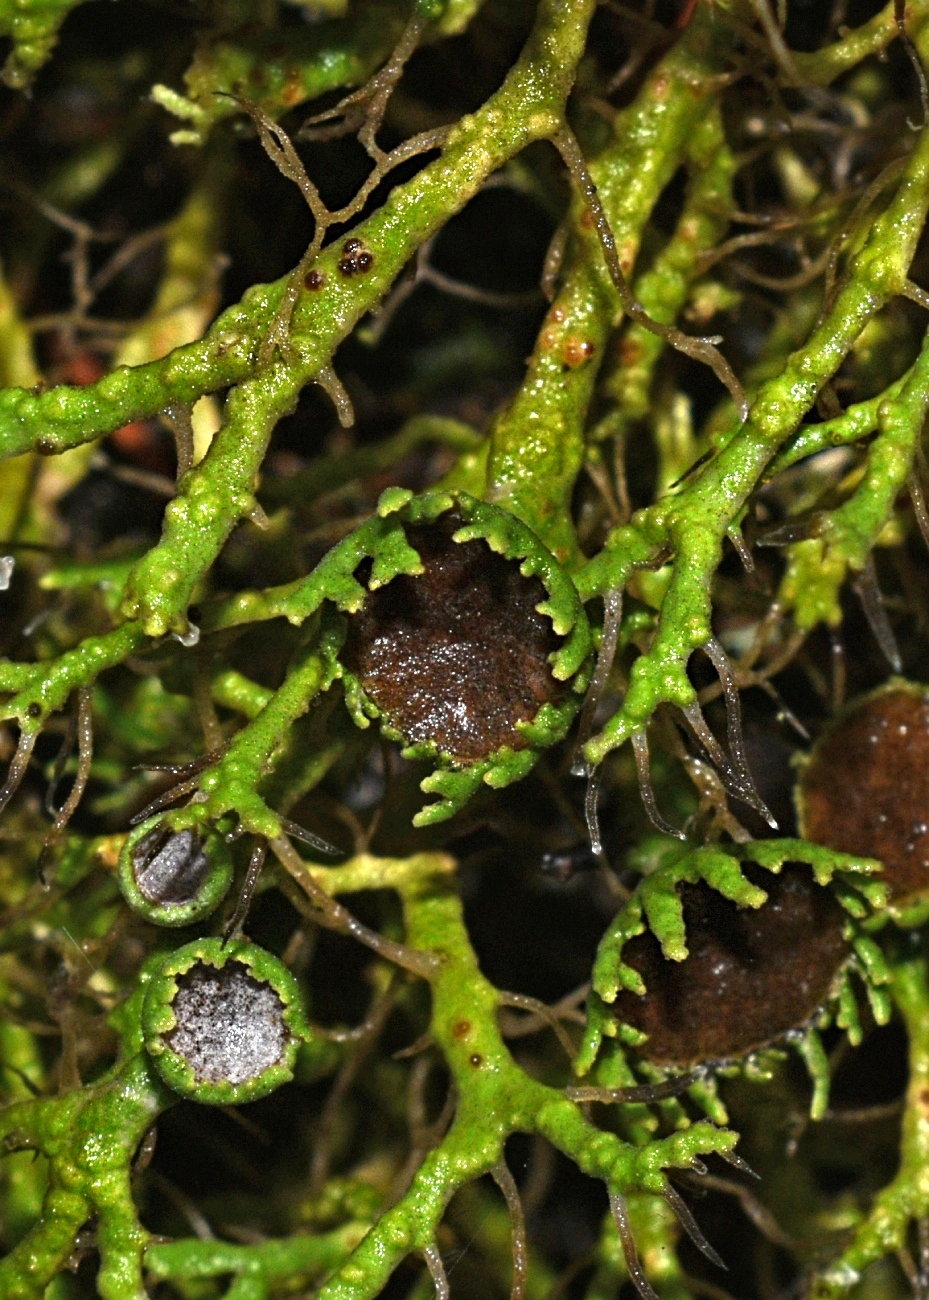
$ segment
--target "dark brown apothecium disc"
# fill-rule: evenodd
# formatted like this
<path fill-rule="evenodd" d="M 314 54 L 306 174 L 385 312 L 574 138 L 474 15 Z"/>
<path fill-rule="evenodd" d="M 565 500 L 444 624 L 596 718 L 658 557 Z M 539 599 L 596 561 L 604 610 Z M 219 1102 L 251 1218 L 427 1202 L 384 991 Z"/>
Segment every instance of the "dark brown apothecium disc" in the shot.
<path fill-rule="evenodd" d="M 470 763 L 488 756 L 505 745 L 517 751 L 527 743 L 515 724 L 532 720 L 543 704 L 560 700 L 564 687 L 553 676 L 548 658 L 562 643 L 547 617 L 536 610 L 548 595 L 540 579 L 521 575 L 519 563 L 495 553 L 483 539 L 456 543 L 452 537 L 462 520 L 449 514 L 432 524 L 409 526 L 405 532 L 424 565 L 423 575 L 401 575 L 367 596 L 362 610 L 351 618 L 342 660 L 387 721 L 412 744 L 431 742 L 458 762 Z"/>
<path fill-rule="evenodd" d="M 836 974 L 849 952 L 842 934 L 845 913 L 831 893 L 811 880 L 808 868 L 787 865 L 778 877 L 752 865 L 744 868 L 745 876 L 768 893 L 768 901 L 759 909 L 740 908 L 703 883 L 681 887 L 689 957 L 681 963 L 665 960 L 656 938 L 649 931 L 626 943 L 622 959 L 641 974 L 648 992 L 642 997 L 622 991 L 613 1006 L 619 1019 L 648 1034 L 648 1041 L 638 1050 L 655 1063 L 683 1067 L 740 1057 L 780 1039 L 786 1032 L 807 1023 L 826 999 Z"/>
<path fill-rule="evenodd" d="M 884 864 L 883 880 L 887 883 L 892 900 L 899 901 L 929 890 L 929 689 L 915 684 L 894 683 L 854 703 L 820 738 L 802 772 L 797 790 L 801 829 L 806 838 L 838 850 L 876 858 Z"/>

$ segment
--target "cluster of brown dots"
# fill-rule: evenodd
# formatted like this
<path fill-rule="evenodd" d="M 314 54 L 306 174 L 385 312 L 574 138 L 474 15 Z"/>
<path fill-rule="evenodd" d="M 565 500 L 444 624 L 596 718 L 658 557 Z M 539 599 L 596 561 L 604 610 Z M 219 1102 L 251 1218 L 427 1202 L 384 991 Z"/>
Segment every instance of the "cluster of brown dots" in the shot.
<path fill-rule="evenodd" d="M 338 267 L 340 274 L 348 278 L 367 273 L 373 267 L 374 261 L 373 254 L 365 248 L 361 240 L 353 237 L 347 239 L 343 245 Z"/>

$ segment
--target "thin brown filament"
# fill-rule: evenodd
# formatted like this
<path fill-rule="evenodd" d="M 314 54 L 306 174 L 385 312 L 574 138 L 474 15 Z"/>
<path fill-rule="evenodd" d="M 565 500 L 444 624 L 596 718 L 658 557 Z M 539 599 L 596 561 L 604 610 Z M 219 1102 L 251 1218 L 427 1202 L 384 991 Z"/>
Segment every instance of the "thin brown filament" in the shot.
<path fill-rule="evenodd" d="M 316 377 L 316 383 L 320 386 L 330 399 L 335 409 L 341 428 L 351 428 L 355 422 L 354 408 L 350 396 L 331 365 L 325 365 L 318 373 Z"/>
<path fill-rule="evenodd" d="M 914 471 L 909 480 L 909 492 L 917 524 L 927 548 L 929 548 L 929 514 L 920 476 Z"/>
<path fill-rule="evenodd" d="M 660 832 L 685 841 L 686 835 L 663 818 L 658 809 L 653 787 L 651 782 L 650 759 L 646 731 L 643 729 L 632 734 L 631 741 L 635 762 L 640 796 L 643 806 L 650 821 Z"/>
<path fill-rule="evenodd" d="M 679 1193 L 670 1183 L 666 1183 L 662 1194 L 695 1247 L 711 1262 L 724 1271 L 728 1271 L 726 1264 L 704 1235 L 691 1210 Z"/>
<path fill-rule="evenodd" d="M 923 130 L 929 122 L 929 87 L 924 69 L 916 47 L 906 32 L 905 23 L 905 0 L 894 0 L 894 15 L 899 39 L 917 77 L 923 120 L 920 124 L 907 119 L 907 123 L 911 130 L 916 131 Z"/>
<path fill-rule="evenodd" d="M 371 949 L 385 960 L 400 966 L 421 978 L 430 979 L 441 960 L 437 955 L 414 949 L 388 939 L 367 927 L 342 905 L 328 895 L 315 879 L 307 864 L 296 851 L 286 836 L 283 835 L 270 842 L 270 847 L 286 870 L 313 905 L 316 920 L 325 927 L 350 936 Z"/>
<path fill-rule="evenodd" d="M 803 82 L 795 64 L 792 55 L 774 18 L 766 0 L 748 0 L 755 13 L 762 28 L 774 60 L 789 86 L 802 86 Z"/>
<path fill-rule="evenodd" d="M 654 320 L 635 299 L 621 266 L 612 229 L 580 147 L 572 132 L 566 126 L 552 138 L 587 206 L 595 226 L 609 273 L 627 315 L 646 330 L 662 338 L 678 351 L 709 366 L 729 392 L 744 422 L 748 417 L 748 404 L 744 391 L 729 364 L 714 345 L 721 341 L 719 336 L 701 338 L 686 335 L 674 326 L 664 325 Z"/>
<path fill-rule="evenodd" d="M 492 1176 L 504 1197 L 512 1226 L 512 1244 L 513 1272 L 510 1296 L 510 1300 L 524 1300 L 526 1282 L 528 1271 L 528 1248 L 525 1215 L 520 1195 L 512 1174 L 505 1161 L 501 1160 L 491 1171 Z"/>
<path fill-rule="evenodd" d="M 895 636 L 888 617 L 879 585 L 873 555 L 870 554 L 858 578 L 853 585 L 853 589 L 860 600 L 865 617 L 881 651 L 894 672 L 902 673 L 902 660 Z"/>
<path fill-rule="evenodd" d="M 333 1138 L 338 1128 L 337 1122 L 338 1114 L 355 1080 L 378 1040 L 394 1008 L 398 991 L 396 982 L 392 982 L 384 992 L 375 998 L 366 1020 L 367 1033 L 357 1040 L 339 1068 L 315 1126 L 313 1150 L 308 1179 L 311 1194 L 319 1194 L 325 1186 L 330 1176 Z"/>
<path fill-rule="evenodd" d="M 566 222 L 557 227 L 547 248 L 540 280 L 540 286 L 543 294 L 548 301 L 554 301 L 557 285 L 570 237 L 570 229 Z"/>
<path fill-rule="evenodd" d="M 39 731 L 21 731 L 20 736 L 3 785 L 0 789 L 0 813 L 3 812 L 20 785 L 27 769 Z"/>
<path fill-rule="evenodd" d="M 268 364 L 276 346 L 283 352 L 287 347 L 291 319 L 307 273 L 319 255 L 326 232 L 333 225 L 346 223 L 359 213 L 372 193 L 391 170 L 408 159 L 442 147 L 450 129 L 443 127 L 423 132 L 411 137 L 386 154 L 372 142 L 364 145 L 376 164 L 351 201 L 340 209 L 330 211 L 323 201 L 316 186 L 307 173 L 288 134 L 255 103 L 240 96 L 229 96 L 248 113 L 256 127 L 262 147 L 279 171 L 299 187 L 315 221 L 312 240 L 288 279 L 282 298 L 261 348 L 259 359 L 262 364 Z"/>
<path fill-rule="evenodd" d="M 427 1154 L 442 1142 L 454 1118 L 458 1103 L 458 1093 L 453 1081 L 448 1089 L 441 1111 L 431 1124 L 424 1124 L 415 1130 L 406 1161 L 394 1180 L 387 1199 L 390 1205 L 396 1204 L 408 1191 Z M 411 1080 L 411 1089 L 415 1086 Z"/>
<path fill-rule="evenodd" d="M 739 527 L 734 524 L 727 530 L 726 535 L 736 552 L 747 575 L 752 576 L 755 572 L 755 566 L 754 559 L 750 550 Z"/>
<path fill-rule="evenodd" d="M 758 793 L 748 764 L 742 727 L 739 691 L 731 663 L 721 643 L 714 636 L 702 647 L 715 668 L 722 686 L 727 716 L 727 731 L 735 778 L 739 788 L 744 791 L 741 798 L 764 817 L 771 829 L 778 830 L 776 821 Z"/>
<path fill-rule="evenodd" d="M 790 292 L 802 288 L 825 273 L 832 260 L 832 248 L 827 247 L 795 273 L 779 277 L 764 274 L 742 263 L 733 263 L 733 269 L 739 277 L 749 283 L 778 292 Z"/>
<path fill-rule="evenodd" d="M 71 712 L 68 716 L 60 747 L 53 764 L 48 786 L 45 793 L 44 804 L 46 813 L 53 818 L 57 815 L 58 809 L 56 805 L 59 785 L 72 752 L 77 736 L 77 717 L 76 712 Z"/>
<path fill-rule="evenodd" d="M 601 771 L 598 767 L 590 770 L 588 774 L 584 806 L 585 821 L 592 853 L 597 859 L 604 861 L 605 857 L 601 837 L 598 808 L 598 803 L 601 775 Z"/>
<path fill-rule="evenodd" d="M 194 467 L 194 448 L 195 444 L 190 405 L 184 404 L 165 408 L 163 412 L 164 418 L 170 427 L 175 441 L 177 465 L 176 478 L 178 482 Z"/>
<path fill-rule="evenodd" d="M 576 1048 L 553 1008 L 540 1000 L 527 995 L 507 992 L 500 992 L 498 999 L 499 1005 L 519 1009 L 530 1013 L 551 1028 L 569 1059 L 573 1060 L 576 1054 Z"/>
<path fill-rule="evenodd" d="M 199 774 L 179 783 L 157 796 L 139 812 L 130 819 L 130 826 L 139 825 L 151 816 L 197 790 L 200 783 Z"/>
<path fill-rule="evenodd" d="M 447 1275 L 440 1254 L 436 1245 L 432 1244 L 422 1249 L 422 1253 L 434 1283 L 436 1300 L 451 1300 L 451 1293 Z"/>
<path fill-rule="evenodd" d="M 837 291 L 836 276 L 840 256 L 845 245 L 851 238 L 859 223 L 867 211 L 887 186 L 899 178 L 903 171 L 906 163 L 906 158 L 895 158 L 890 161 L 869 184 L 857 202 L 843 228 L 831 243 L 831 256 L 826 268 L 824 300 L 820 310 L 820 323 L 831 308 Z"/>
<path fill-rule="evenodd" d="M 601 642 L 596 664 L 581 714 L 571 771 L 573 775 L 584 775 L 585 763 L 580 752 L 591 734 L 596 713 L 613 666 L 621 624 L 623 604 L 623 591 L 621 586 L 608 591 L 604 598 L 604 617 Z"/>
<path fill-rule="evenodd" d="M 134 769 L 149 772 L 163 772 L 184 779 L 202 772 L 218 760 L 225 753 L 229 742 L 225 742 L 218 747 L 210 750 L 194 759 L 184 763 L 148 763 L 139 765 Z"/>
<path fill-rule="evenodd" d="M 598 1087 L 593 1085 L 571 1086 L 564 1089 L 565 1096 L 578 1103 L 599 1102 L 605 1104 L 624 1104 L 639 1103 L 650 1104 L 681 1095 L 704 1077 L 704 1071 L 697 1069 L 682 1075 L 678 1075 L 658 1083 L 615 1088 Z"/>
<path fill-rule="evenodd" d="M 289 836 L 328 856 L 343 856 L 343 850 L 289 819 L 280 816 L 281 826 Z"/>
<path fill-rule="evenodd" d="M 251 853 L 245 879 L 234 909 L 224 929 L 223 936 L 223 946 L 240 936 L 246 918 L 256 889 L 267 851 L 267 844 L 264 840 L 257 842 Z"/>
<path fill-rule="evenodd" d="M 717 1154 L 733 1167 L 739 1171 L 755 1179 L 760 1181 L 761 1175 L 756 1172 L 743 1158 L 733 1151 L 719 1151 Z"/>
<path fill-rule="evenodd" d="M 610 1208 L 615 1223 L 630 1279 L 642 1300 L 661 1300 L 648 1281 L 637 1252 L 629 1220 L 628 1209 L 625 1198 L 620 1194 L 610 1192 L 609 1197 Z"/>
<path fill-rule="evenodd" d="M 383 155 L 375 140 L 392 92 L 399 80 L 406 64 L 420 41 L 426 22 L 422 15 L 414 13 L 386 64 L 361 87 L 347 95 L 331 108 L 308 118 L 298 132 L 298 139 L 321 141 L 335 139 L 351 133 L 355 133 L 365 149 L 375 160 Z"/>
<path fill-rule="evenodd" d="M 712 266 L 725 259 L 735 252 L 754 247 L 776 245 L 781 241 L 785 233 L 796 230 L 807 222 L 789 218 L 772 217 L 761 229 L 735 235 L 708 250 L 697 259 L 697 269 L 700 274 L 706 273 Z"/>
<path fill-rule="evenodd" d="M 77 720 L 76 727 L 78 746 L 78 758 L 74 782 L 67 798 L 58 813 L 51 829 L 45 839 L 39 858 L 39 878 L 45 884 L 45 867 L 51 852 L 83 798 L 90 776 L 93 754 L 93 729 L 92 688 L 87 685 L 77 688 Z"/>
<path fill-rule="evenodd" d="M 704 1168 L 699 1179 L 700 1188 L 730 1196 L 737 1200 L 746 1216 L 764 1237 L 773 1243 L 789 1251 L 795 1251 L 798 1245 L 781 1227 L 771 1212 L 748 1187 L 725 1178 L 713 1176 Z"/>
<path fill-rule="evenodd" d="M 924 289 L 911 280 L 907 280 L 903 289 L 903 296 L 919 305 L 929 311 L 929 293 Z"/>

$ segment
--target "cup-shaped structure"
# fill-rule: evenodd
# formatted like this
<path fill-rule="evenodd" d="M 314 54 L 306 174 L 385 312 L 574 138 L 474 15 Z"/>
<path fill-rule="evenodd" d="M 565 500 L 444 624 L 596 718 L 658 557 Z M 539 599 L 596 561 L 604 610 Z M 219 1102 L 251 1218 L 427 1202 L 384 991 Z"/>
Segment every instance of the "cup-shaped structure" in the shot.
<path fill-rule="evenodd" d="M 118 870 L 119 883 L 124 897 L 133 910 L 156 924 L 171 927 L 190 925 L 213 912 L 228 892 L 233 878 L 233 865 L 228 846 L 220 835 L 209 831 L 205 836 L 192 829 L 174 830 L 160 818 L 155 817 L 141 824 L 128 835 L 120 854 Z"/>
<path fill-rule="evenodd" d="M 622 950 L 623 961 L 643 977 L 645 994 L 622 990 L 610 1009 L 617 1020 L 648 1036 L 636 1049 L 641 1056 L 662 1066 L 685 1067 L 740 1059 L 811 1023 L 830 996 L 851 950 L 844 933 L 847 914 L 829 889 L 814 883 L 807 868 L 788 864 L 777 877 L 757 867 L 745 867 L 746 878 L 766 891 L 768 899 L 759 909 L 740 907 L 703 882 L 679 886 L 689 953 L 682 962 L 667 960 L 655 935 L 648 931 L 629 940 Z"/>
<path fill-rule="evenodd" d="M 354 574 L 366 593 L 361 607 L 351 614 L 340 658 L 349 706 L 361 726 L 376 718 L 386 736 L 403 743 L 405 756 L 434 760 L 437 770 L 422 786 L 443 796 L 418 816 L 420 824 L 451 815 L 482 781 L 498 787 L 527 773 L 540 749 L 563 738 L 584 696 L 591 645 L 589 627 L 572 581 L 531 530 L 505 511 L 462 494 L 431 493 L 408 502 L 398 511 L 403 545 L 392 542 L 403 562 L 392 569 L 377 554 L 363 560 Z"/>
<path fill-rule="evenodd" d="M 237 940 L 224 945 L 219 938 L 206 938 L 188 944 L 169 955 L 147 985 L 143 1009 L 144 1044 L 162 1078 L 175 1092 L 197 1101 L 216 1104 L 232 1104 L 255 1100 L 291 1080 L 299 1044 L 310 1036 L 297 981 L 276 957 L 253 944 Z"/>

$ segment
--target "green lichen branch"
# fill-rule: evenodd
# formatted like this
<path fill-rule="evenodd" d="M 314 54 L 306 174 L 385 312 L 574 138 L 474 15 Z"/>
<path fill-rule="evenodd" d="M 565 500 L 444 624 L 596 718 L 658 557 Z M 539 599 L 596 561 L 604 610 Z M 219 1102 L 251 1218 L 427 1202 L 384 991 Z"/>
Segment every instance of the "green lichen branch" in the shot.
<path fill-rule="evenodd" d="M 48 1162 L 49 1175 L 40 1219 L 0 1263 L 0 1292 L 11 1300 L 40 1300 L 52 1279 L 65 1267 L 85 1223 L 96 1218 L 100 1264 L 97 1281 L 98 1293 L 107 1300 L 145 1300 L 147 1293 L 142 1280 L 142 1258 L 149 1236 L 139 1223 L 132 1192 L 132 1164 L 141 1141 L 159 1114 L 176 1100 L 161 1083 L 143 1055 L 136 1053 L 112 1068 L 96 1082 L 61 1096 L 19 1102 L 0 1113 L 0 1136 L 6 1152 L 30 1150 L 43 1154 Z"/>
<path fill-rule="evenodd" d="M 572 214 L 573 235 L 558 289 L 538 337 L 520 391 L 491 428 L 485 496 L 510 509 L 532 527 L 562 561 L 576 567 L 581 558 L 571 522 L 571 496 L 586 453 L 588 416 L 598 375 L 624 308 L 604 260 L 584 203 L 579 199 Z M 715 76 L 724 70 L 733 35 L 724 18 L 701 11 L 647 80 L 632 105 L 612 116 L 610 141 L 593 160 L 589 169 L 610 223 L 622 268 L 633 267 L 645 228 L 658 199 L 683 161 L 698 175 L 721 144 L 714 107 Z M 687 294 L 691 277 L 686 267 L 677 267 L 677 283 L 669 267 L 659 270 L 660 292 L 650 295 L 650 306 L 670 288 L 667 302 L 655 312 L 660 321 L 671 320 Z M 719 179 L 716 174 L 699 188 L 718 190 Z M 660 339 L 650 358 L 653 365 L 664 343 Z"/>
<path fill-rule="evenodd" d="M 434 1250 L 440 1222 L 453 1192 L 499 1165 L 507 1137 L 516 1132 L 538 1133 L 567 1155 L 588 1175 L 604 1180 L 612 1196 L 623 1198 L 628 1192 L 647 1191 L 661 1195 L 667 1191 L 666 1168 L 687 1167 L 695 1156 L 713 1151 L 725 1154 L 733 1150 L 737 1136 L 703 1121 L 641 1149 L 590 1123 L 577 1103 L 560 1090 L 532 1079 L 518 1067 L 506 1046 L 495 1021 L 502 996 L 480 972 L 467 932 L 448 857 L 422 854 L 406 860 L 359 858 L 329 871 L 309 868 L 318 884 L 331 894 L 390 885 L 399 891 L 404 911 L 407 944 L 438 959 L 429 977 L 432 997 L 430 1031 L 452 1074 L 458 1097 L 454 1121 L 445 1138 L 424 1160 L 405 1195 L 377 1221 L 360 1245 L 319 1291 L 320 1300 L 361 1300 L 378 1295 L 406 1255 Z"/>
<path fill-rule="evenodd" d="M 906 290 L 910 265 L 929 210 L 929 130 L 920 132 L 893 196 L 848 264 L 846 278 L 829 311 L 805 344 L 791 354 L 780 374 L 763 384 L 753 399 L 748 420 L 728 442 L 683 488 L 639 512 L 609 537 L 606 547 L 579 572 L 576 583 L 585 598 L 625 587 L 636 567 L 651 563 L 666 550 L 672 553 L 670 577 L 662 600 L 654 642 L 634 663 L 623 706 L 585 747 L 586 759 L 594 765 L 644 727 L 660 703 L 685 708 L 697 699 L 685 669 L 694 651 L 712 641 L 711 583 L 721 557 L 723 541 L 740 516 L 771 460 L 789 439 L 868 324 L 881 309 Z M 914 40 L 924 51 L 928 26 L 923 13 Z"/>
<path fill-rule="evenodd" d="M 479 190 L 487 176 L 533 141 L 554 135 L 560 127 L 593 7 L 589 0 L 542 5 L 527 45 L 499 91 L 477 112 L 451 128 L 439 158 L 392 192 L 381 208 L 359 226 L 354 235 L 373 256 L 369 273 L 349 277 L 339 271 L 341 244 L 322 252 L 314 267 L 324 287 L 299 288 L 291 315 L 288 356 L 260 367 L 259 349 L 289 286 L 289 276 L 269 286 L 253 286 L 238 305 L 225 311 L 203 339 L 149 365 L 120 369 L 84 389 L 56 388 L 41 395 L 14 389 L 0 394 L 0 452 L 7 456 L 34 449 L 48 455 L 94 439 L 128 422 L 174 406 L 191 404 L 204 394 L 232 386 L 222 427 L 203 463 L 185 475 L 167 511 L 163 538 L 131 575 L 123 603 L 123 616 L 139 621 L 149 637 L 186 630 L 186 607 L 196 582 L 209 568 L 234 525 L 253 511 L 255 482 L 276 421 L 293 408 L 302 389 L 324 371 L 337 345 L 379 300 L 417 249 Z"/>
<path fill-rule="evenodd" d="M 890 1255 L 909 1259 L 909 1235 L 912 1223 L 923 1223 L 929 1213 L 929 985 L 924 942 L 914 937 L 910 951 L 899 950 L 891 960 L 893 1002 L 905 1026 L 908 1040 L 909 1073 L 902 1126 L 899 1168 L 892 1182 L 878 1194 L 870 1211 L 853 1233 L 852 1241 L 823 1273 L 814 1280 L 809 1293 L 817 1300 L 832 1300 L 854 1292 L 868 1267 Z"/>

